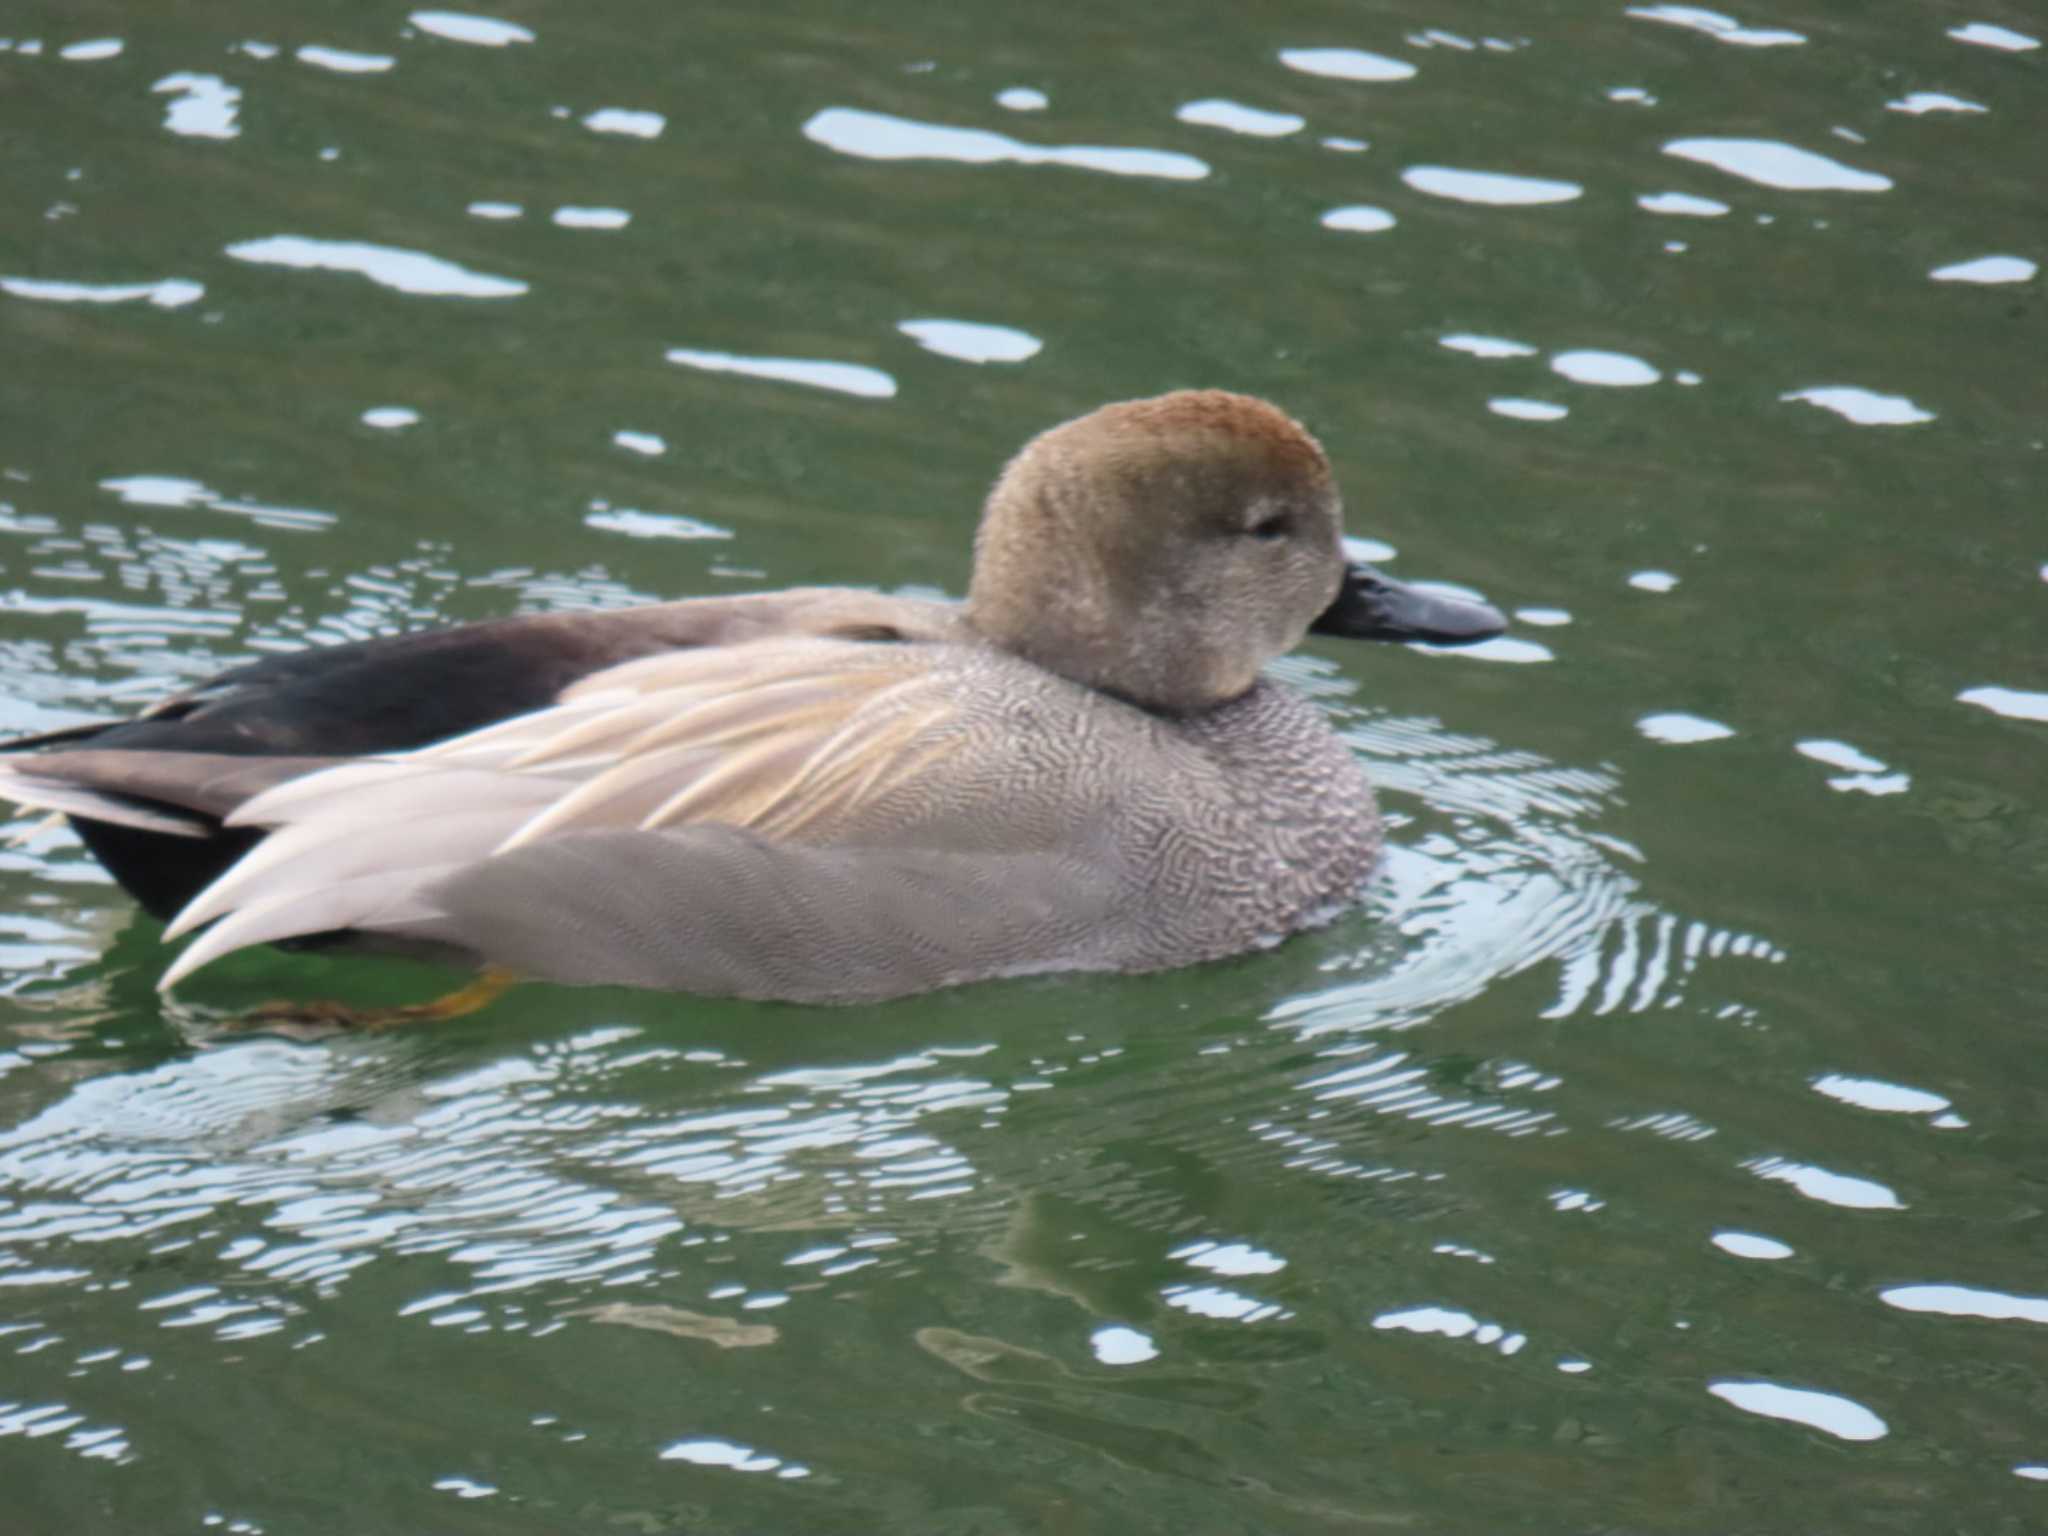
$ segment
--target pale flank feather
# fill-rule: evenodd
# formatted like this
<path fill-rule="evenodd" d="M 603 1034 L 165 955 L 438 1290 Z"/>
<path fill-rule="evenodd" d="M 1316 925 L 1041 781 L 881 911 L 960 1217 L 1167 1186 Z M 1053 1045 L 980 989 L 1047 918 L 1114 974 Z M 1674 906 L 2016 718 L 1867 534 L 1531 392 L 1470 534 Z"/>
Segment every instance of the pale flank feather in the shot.
<path fill-rule="evenodd" d="M 308 774 L 253 797 L 233 813 L 231 823 L 274 828 L 260 846 L 192 900 L 171 924 L 170 937 L 213 923 L 166 978 L 167 986 L 213 958 L 245 945 L 337 929 L 382 930 L 403 926 L 393 917 L 432 880 L 555 837 L 715 823 L 783 835 L 844 821 L 951 751 L 949 696 L 917 648 L 807 638 L 647 657 L 598 674 L 567 691 L 565 702 L 422 750 Z"/>
<path fill-rule="evenodd" d="M 353 927 L 366 930 L 401 926 L 430 915 L 420 896 L 421 889 L 460 866 L 414 866 L 395 871 L 387 870 L 341 882 L 285 891 L 262 902 L 240 908 L 218 922 L 183 951 L 158 982 L 158 991 L 167 991 L 205 964 L 235 950 L 261 943 Z"/>

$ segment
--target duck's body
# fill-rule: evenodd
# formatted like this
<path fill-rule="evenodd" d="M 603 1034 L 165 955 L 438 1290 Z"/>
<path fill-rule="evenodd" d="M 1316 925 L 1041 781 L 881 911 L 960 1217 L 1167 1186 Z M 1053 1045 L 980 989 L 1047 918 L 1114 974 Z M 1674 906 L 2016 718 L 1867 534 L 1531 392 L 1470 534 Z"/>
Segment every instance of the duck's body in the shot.
<path fill-rule="evenodd" d="M 801 1001 L 873 1000 L 981 978 L 1054 970 L 1149 970 L 1222 957 L 1283 936 L 1351 897 L 1379 854 L 1379 822 L 1364 775 L 1319 711 L 1257 670 L 1311 626 L 1385 637 L 1477 638 L 1498 615 L 1344 577 L 1333 487 L 1314 441 L 1271 407 L 1236 395 L 1189 394 L 1107 408 L 1034 441 L 992 492 L 965 605 L 828 588 L 686 601 L 621 613 L 534 616 L 277 658 L 235 671 L 134 721 L 58 734 L 0 768 L 0 793 L 69 812 L 103 862 L 177 933 L 210 924 L 165 980 L 245 944 L 330 935 L 543 977 Z"/>

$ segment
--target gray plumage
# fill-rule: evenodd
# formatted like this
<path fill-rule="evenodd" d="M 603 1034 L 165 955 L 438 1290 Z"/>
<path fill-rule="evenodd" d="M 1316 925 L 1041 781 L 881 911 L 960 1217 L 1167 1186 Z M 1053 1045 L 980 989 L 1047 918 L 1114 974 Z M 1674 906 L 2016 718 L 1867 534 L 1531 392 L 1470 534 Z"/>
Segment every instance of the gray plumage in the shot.
<path fill-rule="evenodd" d="M 364 706 L 291 708 L 320 690 L 294 673 L 262 705 L 263 756 L 179 748 L 180 737 L 48 749 L 0 763 L 0 794 L 175 843 L 265 836 L 184 904 L 169 933 L 203 930 L 163 983 L 243 945 L 326 933 L 549 979 L 813 1002 L 881 999 L 964 981 L 1053 970 L 1149 970 L 1214 959 L 1283 937 L 1350 899 L 1375 863 L 1381 830 L 1365 776 L 1316 708 L 1257 671 L 1312 625 L 1374 637 L 1474 638 L 1498 628 L 1498 615 L 1345 572 L 1336 493 L 1319 445 L 1264 402 L 1208 391 L 1107 407 L 1030 443 L 991 492 L 966 605 L 826 589 L 688 601 L 630 613 L 503 621 L 421 643 L 421 675 L 539 667 L 547 679 L 537 698 L 495 684 L 514 707 L 471 708 L 455 730 L 433 730 L 431 706 L 404 698 L 402 748 L 362 748 Z M 233 678 L 165 717 L 197 746 L 218 747 L 222 712 L 253 708 Z M 408 688 L 405 645 L 387 642 L 379 660 L 342 656 L 331 665 L 398 692 Z"/>

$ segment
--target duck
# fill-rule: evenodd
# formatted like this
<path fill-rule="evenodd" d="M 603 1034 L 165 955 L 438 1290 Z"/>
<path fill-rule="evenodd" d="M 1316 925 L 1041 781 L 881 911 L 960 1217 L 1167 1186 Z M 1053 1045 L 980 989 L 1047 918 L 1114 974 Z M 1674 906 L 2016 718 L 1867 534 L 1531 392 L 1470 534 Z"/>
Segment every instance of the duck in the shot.
<path fill-rule="evenodd" d="M 1354 903 L 1382 856 L 1382 823 L 1367 776 L 1324 712 L 1265 669 L 1311 635 L 1458 646 L 1501 634 L 1506 622 L 1490 604 L 1406 584 L 1346 555 L 1341 499 L 1327 454 L 1306 428 L 1265 399 L 1217 389 L 1112 403 L 1038 434 L 1003 468 L 984 502 L 964 601 L 832 587 L 696 597 L 616 611 L 528 614 L 277 655 L 228 670 L 129 719 L 77 725 L 0 745 L 0 797 L 67 817 L 89 850 L 173 939 L 197 933 L 160 981 L 164 989 L 248 945 L 343 945 L 555 983 L 617 985 L 798 1004 L 872 1003 L 970 982 L 1054 972 L 1148 972 L 1212 962 L 1274 944 Z"/>

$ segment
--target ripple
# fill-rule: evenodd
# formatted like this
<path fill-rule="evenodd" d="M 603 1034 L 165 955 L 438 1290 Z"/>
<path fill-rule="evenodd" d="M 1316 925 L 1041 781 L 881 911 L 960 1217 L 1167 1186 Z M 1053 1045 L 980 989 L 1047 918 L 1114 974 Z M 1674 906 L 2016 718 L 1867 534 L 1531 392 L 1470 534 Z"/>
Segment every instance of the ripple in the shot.
<path fill-rule="evenodd" d="M 146 301 L 159 308 L 178 308 L 195 302 L 206 293 L 202 284 L 180 277 L 135 284 L 95 283 L 0 276 L 0 289 L 16 297 L 44 302 L 106 304 Z"/>
<path fill-rule="evenodd" d="M 301 62 L 334 72 L 352 74 L 379 73 L 391 70 L 397 62 L 392 56 L 370 54 L 307 44 L 297 49 L 294 56 Z"/>
<path fill-rule="evenodd" d="M 1319 221 L 1322 227 L 1345 232 L 1368 233 L 1382 232 L 1397 225 L 1396 217 L 1386 210 L 1372 205 L 1347 205 L 1331 208 L 1322 214 Z"/>
<path fill-rule="evenodd" d="M 448 260 L 416 251 L 365 242 L 335 241 L 295 235 L 278 235 L 228 246 L 225 255 L 250 263 L 306 270 L 327 270 L 356 273 L 383 287 L 415 295 L 491 299 L 514 297 L 527 293 L 528 285 L 521 281 L 479 273 Z"/>
<path fill-rule="evenodd" d="M 1731 212 L 1729 205 L 1713 199 L 1673 191 L 1639 196 L 1637 200 L 1638 205 L 1647 211 L 1664 215 L 1694 217 L 1719 217 Z"/>
<path fill-rule="evenodd" d="M 868 366 L 823 360 L 779 357 L 750 356 L 686 349 L 670 349 L 665 354 L 669 362 L 710 372 L 734 373 L 872 398 L 893 398 L 898 389 L 892 376 Z"/>
<path fill-rule="evenodd" d="M 1414 77 L 1417 71 L 1415 66 L 1387 56 L 1351 48 L 1299 48 L 1279 50 L 1278 57 L 1283 65 L 1299 72 L 1323 77 L 1372 82 L 1396 82 Z"/>
<path fill-rule="evenodd" d="M 1935 414 L 1924 410 L 1906 396 L 1886 394 L 1857 386 L 1832 385 L 1811 387 L 1782 394 L 1780 400 L 1805 402 L 1836 414 L 1859 426 L 1894 426 L 1919 424 L 1935 420 Z"/>
<path fill-rule="evenodd" d="M 1433 165 L 1412 166 L 1401 173 L 1403 181 L 1413 189 L 1435 197 L 1468 203 L 1499 206 L 1530 206 L 1573 201 L 1583 195 L 1583 188 L 1574 183 L 1498 172 L 1482 171 Z"/>
<path fill-rule="evenodd" d="M 1306 119 L 1296 114 L 1267 111 L 1223 98 L 1206 98 L 1185 103 L 1174 113 L 1178 120 L 1195 125 L 1213 127 L 1253 137 L 1282 137 L 1298 132 L 1306 125 Z"/>
<path fill-rule="evenodd" d="M 2004 284 L 2030 281 L 2039 271 L 2038 265 L 2031 260 L 2009 255 L 1991 255 L 1933 269 L 1929 275 L 1935 281 L 1981 284 Z"/>
<path fill-rule="evenodd" d="M 173 99 L 166 104 L 165 129 L 180 136 L 225 139 L 238 136 L 237 111 L 242 92 L 216 75 L 180 72 L 159 79 L 151 88 L 153 93 L 175 93 Z"/>
<path fill-rule="evenodd" d="M 498 19 L 471 14 L 446 11 L 424 10 L 411 13 L 408 18 L 410 24 L 431 35 L 476 46 L 499 47 L 535 41 L 535 33 L 524 26 Z"/>
<path fill-rule="evenodd" d="M 1716 1397 L 1745 1412 L 1765 1417 L 1800 1423 L 1848 1441 L 1859 1442 L 1879 1440 L 1889 1433 L 1886 1422 L 1866 1407 L 1845 1396 L 1758 1380 L 1725 1380 L 1709 1383 L 1707 1390 Z"/>
<path fill-rule="evenodd" d="M 1659 370 L 1640 358 L 1617 352 L 1585 349 L 1565 352 L 1554 355 L 1549 366 L 1553 371 L 1574 382 L 1598 386 L 1631 388 L 1654 384 L 1663 377 Z"/>
<path fill-rule="evenodd" d="M 1663 146 L 1663 153 L 1703 164 L 1753 183 L 1783 190 L 1825 190 L 1875 192 L 1889 190 L 1893 184 L 1888 177 L 1854 168 L 1822 155 L 1777 141 L 1740 138 L 1700 137 L 1674 140 Z"/>
<path fill-rule="evenodd" d="M 972 164 L 1013 163 L 1032 165 L 1051 164 L 1112 174 L 1182 180 L 1202 179 L 1209 174 L 1209 165 L 1193 156 L 1155 149 L 1090 146 L 1034 146 L 988 130 L 932 124 L 859 109 L 836 107 L 820 110 L 802 126 L 803 136 L 840 153 L 876 160 L 938 159 Z"/>
<path fill-rule="evenodd" d="M 1947 36 L 1964 43 L 2012 52 L 2030 51 L 2041 46 L 2040 40 L 2029 35 L 1998 25 L 1980 22 L 1974 22 L 1948 29 Z"/>
<path fill-rule="evenodd" d="M 924 318 L 899 322 L 898 330 L 916 340 L 926 351 L 976 364 L 993 362 L 1013 363 L 1027 360 L 1042 351 L 1043 342 L 1031 334 L 1011 327 L 941 318 Z"/>
<path fill-rule="evenodd" d="M 2011 719 L 2048 722 L 2048 692 L 2031 692 L 1995 686 L 1982 686 L 1964 690 L 1956 695 L 1957 700 Z"/>
<path fill-rule="evenodd" d="M 1647 7 L 1631 7 L 1624 13 L 1630 17 L 1673 25 L 1700 32 L 1726 44 L 1753 47 L 1791 46 L 1806 43 L 1804 34 L 1782 29 L 1751 28 L 1724 14 L 1690 5 L 1660 4 Z"/>

